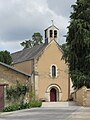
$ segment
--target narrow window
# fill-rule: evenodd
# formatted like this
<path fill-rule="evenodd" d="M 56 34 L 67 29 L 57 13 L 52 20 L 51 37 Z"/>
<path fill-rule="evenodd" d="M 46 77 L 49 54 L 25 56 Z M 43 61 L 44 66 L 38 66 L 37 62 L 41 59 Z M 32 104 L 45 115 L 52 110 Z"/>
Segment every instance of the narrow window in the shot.
<path fill-rule="evenodd" d="M 54 30 L 54 38 L 57 38 L 57 30 Z"/>
<path fill-rule="evenodd" d="M 56 77 L 56 66 L 53 65 L 52 68 L 52 76 L 53 78 Z"/>
<path fill-rule="evenodd" d="M 45 29 L 45 39 L 47 36 L 46 30 Z"/>
<path fill-rule="evenodd" d="M 53 37 L 53 32 L 54 31 L 50 30 L 50 37 Z"/>

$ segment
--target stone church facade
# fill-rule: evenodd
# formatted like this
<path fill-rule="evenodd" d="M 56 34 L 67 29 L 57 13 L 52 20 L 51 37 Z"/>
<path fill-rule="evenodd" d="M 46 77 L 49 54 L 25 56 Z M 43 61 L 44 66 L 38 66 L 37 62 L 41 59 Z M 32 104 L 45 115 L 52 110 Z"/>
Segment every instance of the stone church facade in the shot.
<path fill-rule="evenodd" d="M 45 101 L 53 102 L 62 101 L 67 101 L 69 98 L 70 90 L 70 86 L 68 70 L 68 66 L 62 58 L 63 52 L 59 44 L 58 45 L 59 35 L 59 30 L 56 26 L 52 24 L 52 25 L 45 30 L 45 43 L 40 45 L 35 46 L 32 48 L 28 48 L 21 51 L 16 52 L 12 54 L 13 64 L 11 65 L 16 68 L 23 72 L 31 75 L 31 89 L 34 93 L 35 94 L 35 98 L 38 99 Z"/>
<path fill-rule="evenodd" d="M 6 86 L 14 86 L 17 82 L 18 81 L 22 84 L 28 84 L 29 88 L 30 88 L 30 92 L 34 93 L 35 97 L 35 99 L 38 99 L 44 101 L 52 102 L 65 101 L 69 100 L 70 92 L 70 81 L 68 71 L 68 66 L 62 58 L 63 52 L 60 45 L 58 44 L 59 36 L 59 30 L 56 26 L 52 24 L 51 26 L 46 29 L 45 30 L 45 41 L 43 44 L 34 46 L 35 47 L 25 49 L 20 51 L 14 52 L 16 53 L 11 54 L 13 61 L 12 66 L 8 65 L 4 63 L 0 62 L 0 109 L 3 109 L 5 106 L 5 92 Z"/>

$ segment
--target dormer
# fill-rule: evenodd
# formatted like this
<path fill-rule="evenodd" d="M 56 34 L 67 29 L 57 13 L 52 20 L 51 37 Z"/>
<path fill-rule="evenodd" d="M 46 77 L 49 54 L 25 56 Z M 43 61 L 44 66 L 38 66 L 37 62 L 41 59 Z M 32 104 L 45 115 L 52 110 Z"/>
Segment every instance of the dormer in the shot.
<path fill-rule="evenodd" d="M 58 42 L 59 36 L 59 30 L 53 23 L 51 26 L 46 29 L 45 30 L 45 42 L 47 45 L 50 41 L 54 40 Z"/>

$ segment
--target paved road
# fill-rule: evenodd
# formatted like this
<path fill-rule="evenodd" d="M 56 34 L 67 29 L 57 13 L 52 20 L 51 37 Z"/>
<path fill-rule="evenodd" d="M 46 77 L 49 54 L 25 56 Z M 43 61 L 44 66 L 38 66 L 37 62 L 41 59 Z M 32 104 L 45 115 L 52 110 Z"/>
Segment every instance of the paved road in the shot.
<path fill-rule="evenodd" d="M 90 120 L 90 107 L 84 107 L 86 108 L 82 107 L 71 106 L 69 107 L 62 107 L 54 108 L 56 107 L 52 108 L 35 108 L 26 110 L 16 111 L 12 113 L 8 113 L 0 114 L 0 120 Z"/>

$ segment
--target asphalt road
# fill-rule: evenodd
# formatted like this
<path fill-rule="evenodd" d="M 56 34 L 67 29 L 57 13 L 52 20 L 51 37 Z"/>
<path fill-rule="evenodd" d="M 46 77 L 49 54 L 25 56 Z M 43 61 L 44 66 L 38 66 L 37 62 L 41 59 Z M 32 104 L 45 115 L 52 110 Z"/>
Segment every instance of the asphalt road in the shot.
<path fill-rule="evenodd" d="M 72 106 L 74 107 L 70 106 L 72 107 L 64 107 L 54 108 L 56 107 L 52 108 L 34 108 L 26 110 L 14 111 L 16 112 L 8 113 L 4 113 L 0 114 L 0 120 L 90 120 L 90 107 L 80 107 Z"/>

